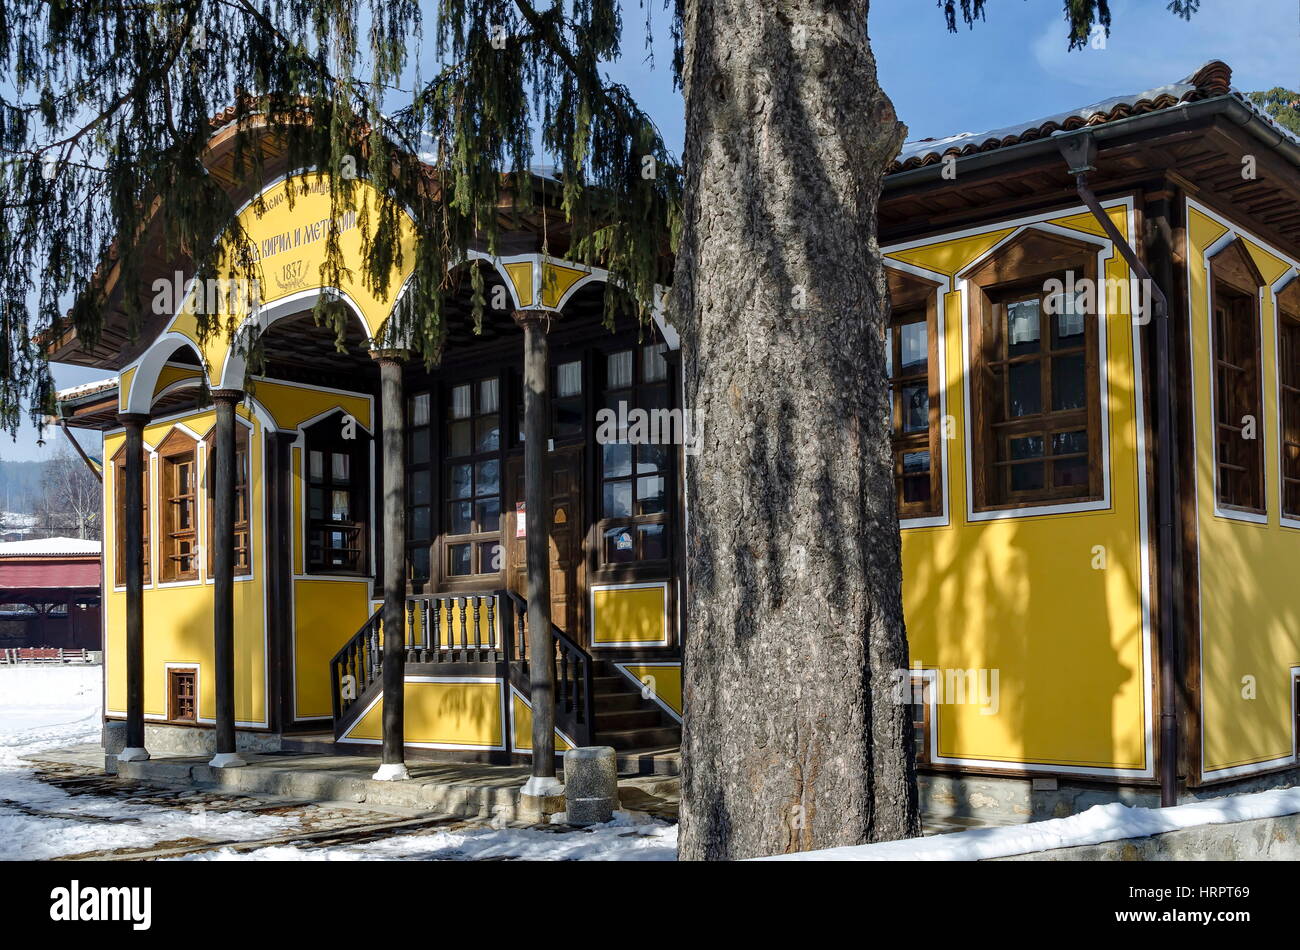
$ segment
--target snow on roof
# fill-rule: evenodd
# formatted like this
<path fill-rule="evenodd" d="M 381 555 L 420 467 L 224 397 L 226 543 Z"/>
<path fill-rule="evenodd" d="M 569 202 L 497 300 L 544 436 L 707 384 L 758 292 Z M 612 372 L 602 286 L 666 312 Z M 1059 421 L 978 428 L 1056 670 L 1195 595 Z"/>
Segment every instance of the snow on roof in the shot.
<path fill-rule="evenodd" d="M 0 557 L 67 556 L 98 556 L 101 551 L 101 542 L 96 540 L 87 540 L 63 537 L 53 537 L 0 543 Z"/>
<path fill-rule="evenodd" d="M 109 378 L 83 384 L 58 391 L 56 395 L 60 402 L 66 401 L 117 388 L 119 381 L 118 375 Z"/>
<path fill-rule="evenodd" d="M 1224 95 L 1233 95 L 1282 134 L 1300 144 L 1300 138 L 1279 126 L 1242 93 L 1231 87 L 1231 68 L 1221 61 L 1211 60 L 1183 79 L 1133 94 L 1113 97 L 1102 101 L 1031 121 L 978 133 L 964 132 L 942 138 L 931 138 L 904 143 L 891 170 L 896 172 L 938 162 L 947 154 L 964 155 L 997 149 L 1048 136 L 1054 133 L 1114 121 L 1134 115 L 1174 108 L 1189 102 Z"/>

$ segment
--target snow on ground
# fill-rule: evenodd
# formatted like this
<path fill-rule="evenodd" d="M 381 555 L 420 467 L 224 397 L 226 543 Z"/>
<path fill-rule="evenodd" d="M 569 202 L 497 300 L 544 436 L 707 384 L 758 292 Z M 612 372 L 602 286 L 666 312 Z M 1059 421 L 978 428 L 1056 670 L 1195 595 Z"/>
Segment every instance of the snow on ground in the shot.
<path fill-rule="evenodd" d="M 21 757 L 74 744 L 99 741 L 102 667 L 94 666 L 18 666 L 0 667 L 0 860 L 42 859 L 114 848 L 144 847 L 162 841 L 182 839 L 229 840 L 281 833 L 297 826 L 293 820 L 235 812 L 215 814 L 126 803 L 118 799 L 85 795 L 74 796 L 33 778 L 33 766 Z M 31 814 L 27 811 L 56 812 L 60 817 Z"/>
<path fill-rule="evenodd" d="M 442 831 L 426 834 L 398 836 L 358 845 L 305 849 L 289 846 L 274 846 L 240 854 L 229 848 L 188 855 L 178 860 L 318 860 L 341 861 L 370 860 L 465 860 L 508 859 L 554 861 L 676 861 L 677 827 L 645 816 L 619 811 L 611 822 L 586 829 L 560 832 L 513 828 Z"/>
<path fill-rule="evenodd" d="M 214 813 L 131 803 L 91 794 L 73 796 L 33 777 L 34 767 L 22 757 L 79 743 L 100 741 L 102 670 L 99 666 L 0 666 L 0 860 L 41 859 L 118 848 L 139 848 L 174 840 L 243 841 L 283 834 L 299 827 L 297 820 L 238 812 Z M 396 836 L 363 844 L 318 848 L 272 846 L 240 854 L 229 847 L 187 856 L 199 860 L 474 860 L 507 858 L 542 860 L 675 860 L 677 827 L 640 814 L 619 812 L 614 821 L 590 829 L 557 831 L 482 828 Z"/>
<path fill-rule="evenodd" d="M 931 861 L 981 860 L 1129 838 L 1144 837 L 1201 825 L 1227 823 L 1300 813 L 1300 788 L 1289 788 L 1217 798 L 1163 809 L 1132 807 L 1117 802 L 1096 806 L 1071 817 L 1018 825 L 976 829 L 950 834 L 861 846 L 836 848 L 768 858 L 762 860 L 838 861 L 926 860 Z"/>

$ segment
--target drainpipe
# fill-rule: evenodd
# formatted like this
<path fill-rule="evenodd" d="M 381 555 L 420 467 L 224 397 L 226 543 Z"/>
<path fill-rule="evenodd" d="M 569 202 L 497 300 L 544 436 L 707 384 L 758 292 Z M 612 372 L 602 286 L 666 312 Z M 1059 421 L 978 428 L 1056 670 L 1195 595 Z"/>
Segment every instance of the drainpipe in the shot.
<path fill-rule="evenodd" d="M 1172 429 L 1174 414 L 1172 398 L 1168 300 L 1142 261 L 1105 211 L 1088 185 L 1087 174 L 1095 169 L 1096 144 L 1089 131 L 1056 136 L 1058 147 L 1075 179 L 1077 193 L 1136 276 L 1151 288 L 1156 332 L 1155 350 L 1157 421 L 1157 507 L 1158 511 L 1157 574 L 1160 704 L 1160 783 L 1162 808 L 1177 804 L 1177 764 L 1179 745 L 1176 694 L 1177 676 L 1175 594 L 1176 535 Z"/>
<path fill-rule="evenodd" d="M 96 467 L 76 438 L 72 434 L 64 419 L 60 418 L 58 424 L 64 435 L 74 448 L 81 459 L 94 476 L 102 483 L 103 477 L 100 469 Z"/>

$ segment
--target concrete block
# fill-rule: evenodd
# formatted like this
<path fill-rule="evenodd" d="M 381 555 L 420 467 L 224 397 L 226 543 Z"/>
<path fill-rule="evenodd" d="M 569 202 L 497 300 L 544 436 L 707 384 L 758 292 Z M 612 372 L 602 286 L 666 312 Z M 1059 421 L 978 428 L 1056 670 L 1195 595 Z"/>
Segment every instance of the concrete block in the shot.
<path fill-rule="evenodd" d="M 102 733 L 102 744 L 105 754 L 115 756 L 126 747 L 127 724 L 123 721 L 106 721 L 103 726 Z"/>
<path fill-rule="evenodd" d="M 566 810 L 566 801 L 564 795 L 554 795 L 540 796 L 520 794 L 516 812 L 518 820 L 536 824 L 548 823 L 552 815 L 561 814 Z"/>
<path fill-rule="evenodd" d="M 583 747 L 567 750 L 564 755 L 566 818 L 567 823 L 580 826 L 603 823 L 611 820 L 618 804 L 617 752 L 610 746 L 597 747 Z"/>

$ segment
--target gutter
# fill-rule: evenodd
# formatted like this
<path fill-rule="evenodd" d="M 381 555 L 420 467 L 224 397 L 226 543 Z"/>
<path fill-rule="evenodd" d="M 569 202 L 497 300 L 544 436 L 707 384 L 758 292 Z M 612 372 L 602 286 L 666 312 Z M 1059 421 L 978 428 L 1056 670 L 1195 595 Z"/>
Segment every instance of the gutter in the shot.
<path fill-rule="evenodd" d="M 1180 734 L 1177 716 L 1177 631 L 1175 567 L 1179 560 L 1178 535 L 1175 529 L 1176 506 L 1172 430 L 1174 411 L 1172 394 L 1168 299 L 1140 258 L 1103 209 L 1087 182 L 1088 172 L 1095 170 L 1096 139 L 1090 130 L 1053 135 L 1053 141 L 1075 177 L 1077 193 L 1136 276 L 1151 288 L 1156 332 L 1155 348 L 1157 421 L 1157 584 L 1160 703 L 1159 744 L 1159 774 L 1162 808 L 1177 805 L 1177 771 Z"/>

